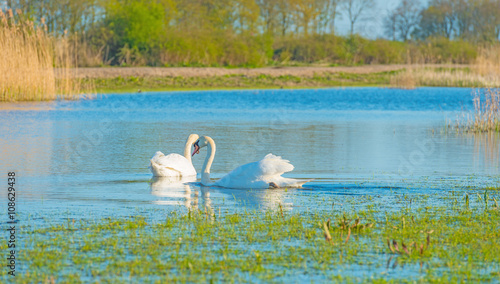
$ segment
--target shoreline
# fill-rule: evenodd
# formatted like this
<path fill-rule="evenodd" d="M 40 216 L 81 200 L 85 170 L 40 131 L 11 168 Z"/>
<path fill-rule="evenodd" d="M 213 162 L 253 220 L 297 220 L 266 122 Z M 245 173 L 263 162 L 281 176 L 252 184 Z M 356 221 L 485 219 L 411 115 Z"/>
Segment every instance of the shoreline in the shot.
<path fill-rule="evenodd" d="M 355 86 L 359 87 L 364 86 L 390 86 L 390 78 L 400 70 L 386 71 L 374 73 L 347 73 L 343 72 L 325 73 L 303 73 L 303 76 L 289 75 L 283 75 L 281 70 L 277 73 L 269 72 L 269 74 L 252 75 L 240 74 L 223 74 L 206 76 L 206 73 L 192 73 L 188 76 L 167 76 L 151 75 L 151 73 L 145 73 L 140 76 L 127 76 L 122 74 L 128 74 L 137 73 L 137 69 L 130 70 L 116 70 L 122 73 L 109 73 L 103 77 L 89 78 L 87 77 L 79 79 L 85 84 L 92 85 L 95 90 L 99 93 L 151 91 L 171 91 L 194 90 L 222 90 L 245 89 L 285 89 L 308 88 L 342 87 Z M 174 72 L 170 69 L 159 69 L 163 72 Z M 296 72 L 304 72 L 300 70 L 292 69 Z M 115 74 L 115 76 L 107 77 L 110 74 Z M 206 70 L 199 70 L 199 72 L 206 72 Z M 312 70 L 306 70 L 305 72 L 312 72 Z M 84 70 L 81 74 L 89 70 Z"/>
<path fill-rule="evenodd" d="M 249 69 L 243 68 L 220 68 L 208 67 L 204 68 L 190 67 L 114 67 L 92 68 L 76 68 L 70 71 L 76 79 L 81 81 L 83 86 L 90 86 L 97 93 L 117 93 L 149 91 L 230 90 L 261 89 L 299 89 L 342 87 L 391 87 L 405 89 L 412 89 L 418 87 L 500 87 L 500 75 L 479 73 L 474 65 L 433 64 L 426 65 L 370 65 L 346 67 L 269 67 Z"/>
<path fill-rule="evenodd" d="M 69 77 L 79 89 L 82 94 L 99 94 L 153 92 L 170 91 L 195 91 L 281 89 L 314 89 L 338 87 L 373 87 L 407 89 L 413 89 L 419 87 L 454 87 L 477 88 L 500 88 L 500 74 L 483 72 L 474 65 L 432 64 L 426 65 L 376 65 L 328 67 L 320 66 L 296 67 L 268 67 L 251 69 L 247 68 L 183 67 L 105 67 L 54 69 L 56 85 L 65 85 Z M 25 101 L 38 101 L 34 99 Z M 13 100 L 19 102 L 23 100 Z"/>
<path fill-rule="evenodd" d="M 71 70 L 76 78 L 112 78 L 120 76 L 123 77 L 185 77 L 189 78 L 198 77 L 205 77 L 228 76 L 240 75 L 253 77 L 263 75 L 273 76 L 277 77 L 282 76 L 313 77 L 318 75 L 342 73 L 355 74 L 365 74 L 398 71 L 410 68 L 467 68 L 471 65 L 449 64 L 427 64 L 423 65 L 419 64 L 410 65 L 406 64 L 394 64 L 390 65 L 372 65 L 350 66 L 281 66 L 254 68 L 235 68 L 213 67 L 83 67 L 75 68 Z M 56 69 L 56 76 L 61 73 L 60 69 Z"/>
<path fill-rule="evenodd" d="M 361 84 L 357 85 L 343 85 L 321 86 L 291 86 L 287 87 L 269 86 L 259 86 L 237 87 L 192 87 L 180 88 L 166 87 L 150 88 L 146 87 L 142 88 L 132 88 L 128 87 L 113 89 L 97 89 L 95 94 L 99 95 L 114 94 L 137 94 L 151 92 L 185 92 L 208 91 L 236 91 L 240 90 L 242 91 L 249 90 L 247 91 L 256 90 L 295 90 L 339 88 L 387 88 L 402 89 L 397 87 L 389 85 L 364 85 Z M 416 86 L 419 87 L 429 87 L 427 86 Z M 85 94 L 81 96 L 85 96 Z"/>

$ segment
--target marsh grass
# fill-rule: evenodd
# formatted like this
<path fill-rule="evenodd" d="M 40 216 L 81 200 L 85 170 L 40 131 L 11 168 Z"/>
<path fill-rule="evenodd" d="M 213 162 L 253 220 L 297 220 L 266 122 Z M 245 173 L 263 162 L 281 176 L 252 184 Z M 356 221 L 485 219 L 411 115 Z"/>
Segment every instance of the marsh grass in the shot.
<path fill-rule="evenodd" d="M 417 85 L 416 77 L 414 71 L 414 69 L 410 67 L 399 72 L 398 72 L 390 78 L 390 84 L 391 86 L 403 89 L 414 89 Z"/>
<path fill-rule="evenodd" d="M 442 68 L 434 68 L 421 64 L 409 64 L 402 72 L 398 72 L 390 78 L 391 85 L 399 88 L 410 89 L 420 86 L 460 87 L 472 87 L 491 88 L 500 87 L 500 46 L 496 45 L 479 48 L 477 56 L 474 63 L 466 66 L 456 65 L 452 67 Z M 418 60 L 411 60 L 411 62 L 418 62 Z"/>
<path fill-rule="evenodd" d="M 18 283 L 43 282 L 84 282 L 90 279 L 99 282 L 251 282 L 293 282 L 298 279 L 321 281 L 363 282 L 368 280 L 387 281 L 429 282 L 499 281 L 500 243 L 498 190 L 475 190 L 451 192 L 437 197 L 417 195 L 412 207 L 392 211 L 378 208 L 339 209 L 326 212 L 289 212 L 280 207 L 273 210 L 236 213 L 210 209 L 189 211 L 185 213 L 165 212 L 164 221 L 153 221 L 141 216 L 126 218 L 111 218 L 94 221 L 69 219 L 65 222 L 44 228 L 22 227 L 23 249 L 19 250 L 19 260 L 24 265 L 15 279 Z M 372 196 L 357 196 L 356 200 L 344 199 L 344 206 L 385 202 Z M 394 205 L 401 206 L 408 202 L 408 198 L 402 195 L 394 200 Z M 432 205 L 438 198 L 441 205 Z M 394 270 L 399 265 L 405 270 Z"/>
<path fill-rule="evenodd" d="M 57 98 L 72 99 L 78 98 L 79 94 L 92 92 L 92 82 L 88 82 L 83 86 L 82 80 L 75 77 L 74 60 L 71 44 L 65 36 L 57 38 L 48 35 L 42 26 L 35 26 L 33 22 L 25 19 L 19 10 L 15 16 L 12 10 L 0 11 L 0 101 L 32 101 L 53 100 Z M 55 67 L 59 69 L 56 77 Z"/>
<path fill-rule="evenodd" d="M 430 68 L 423 66 L 409 66 L 409 67 L 393 76 L 390 80 L 391 85 L 399 88 L 412 89 L 418 86 L 454 87 L 480 87 L 491 88 L 500 86 L 500 75 L 496 75 L 492 73 L 483 74 L 478 72 L 475 65 L 473 68 L 462 67 L 452 68 Z"/>
<path fill-rule="evenodd" d="M 464 112 L 456 118 L 455 122 L 449 122 L 447 128 L 460 132 L 471 132 L 475 133 L 482 132 L 500 132 L 500 89 L 478 89 L 473 91 L 473 101 L 474 107 L 473 111 Z"/>
<path fill-rule="evenodd" d="M 473 67 L 474 71 L 477 73 L 487 77 L 490 77 L 497 80 L 500 76 L 500 46 L 496 45 L 498 46 L 494 46 L 486 48 L 480 48 L 478 57 L 476 59 L 476 63 Z M 499 87 L 498 85 L 495 87 Z"/>

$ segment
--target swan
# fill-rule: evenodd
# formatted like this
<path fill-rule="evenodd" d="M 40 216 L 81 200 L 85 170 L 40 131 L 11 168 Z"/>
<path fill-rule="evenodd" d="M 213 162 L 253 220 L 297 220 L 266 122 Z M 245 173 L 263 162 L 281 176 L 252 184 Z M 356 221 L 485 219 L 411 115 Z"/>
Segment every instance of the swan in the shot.
<path fill-rule="evenodd" d="M 195 150 L 192 155 L 199 153 L 199 148 L 208 147 L 207 154 L 202 170 L 202 184 L 206 186 L 218 186 L 228 188 L 257 189 L 289 187 L 299 187 L 312 180 L 299 180 L 280 176 L 286 172 L 292 171 L 294 167 L 290 162 L 272 154 L 266 155 L 262 160 L 246 164 L 238 167 L 214 183 L 210 183 L 210 169 L 214 159 L 216 150 L 216 146 L 214 141 L 211 137 L 203 136 L 194 144 Z"/>
<path fill-rule="evenodd" d="M 157 151 L 154 156 L 150 159 L 150 163 L 149 168 L 155 177 L 177 177 L 196 176 L 196 171 L 192 163 L 190 150 L 192 146 L 200 137 L 196 134 L 190 134 L 186 142 L 184 152 L 184 156 L 174 153 L 168 155 L 164 155 L 161 151 Z"/>

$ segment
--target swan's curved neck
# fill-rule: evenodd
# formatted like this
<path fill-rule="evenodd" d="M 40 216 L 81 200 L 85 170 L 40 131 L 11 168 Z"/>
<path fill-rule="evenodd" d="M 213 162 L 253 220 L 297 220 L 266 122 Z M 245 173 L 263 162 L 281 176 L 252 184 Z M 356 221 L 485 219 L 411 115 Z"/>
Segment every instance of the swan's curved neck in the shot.
<path fill-rule="evenodd" d="M 196 137 L 192 138 L 190 135 L 186 141 L 184 152 L 184 157 L 191 163 L 192 163 L 192 159 L 191 150 L 192 145 L 195 143 L 198 138 Z M 197 139 L 194 139 L 195 138 Z"/>
<path fill-rule="evenodd" d="M 203 165 L 202 170 L 203 174 L 209 174 L 210 172 L 211 166 L 215 157 L 216 147 L 215 143 L 213 139 L 209 137 L 205 137 L 208 143 L 207 149 L 208 147 L 207 154 L 207 155 Z"/>

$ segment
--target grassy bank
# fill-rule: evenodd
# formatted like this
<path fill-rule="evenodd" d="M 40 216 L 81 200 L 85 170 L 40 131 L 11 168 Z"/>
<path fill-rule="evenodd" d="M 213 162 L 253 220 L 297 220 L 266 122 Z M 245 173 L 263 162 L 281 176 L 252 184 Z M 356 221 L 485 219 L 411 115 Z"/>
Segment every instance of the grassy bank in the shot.
<path fill-rule="evenodd" d="M 364 74 L 344 73 L 337 73 L 316 75 L 312 77 L 303 77 L 287 75 L 279 76 L 265 75 L 251 76 L 235 74 L 235 75 L 212 76 L 206 77 L 183 77 L 179 76 L 153 77 L 148 77 L 136 76 L 92 79 L 96 87 L 98 92 L 137 92 L 138 90 L 145 91 L 178 90 L 202 90 L 225 89 L 253 89 L 276 88 L 312 88 L 327 87 L 350 86 L 387 86 L 390 82 L 390 78 L 397 72 L 393 71 L 385 72 Z"/>
<path fill-rule="evenodd" d="M 421 86 L 466 87 L 500 87 L 500 77 L 489 75 L 481 75 L 468 68 L 434 68 L 422 67 L 416 68 L 412 67 L 392 71 L 365 73 L 338 72 L 334 73 L 317 73 L 312 76 L 270 75 L 265 74 L 255 75 L 232 74 L 209 76 L 121 76 L 90 79 L 83 80 L 94 83 L 98 91 L 102 93 L 117 92 L 158 91 L 185 90 L 243 89 L 286 88 L 315 88 L 361 86 L 371 86 L 405 88 L 413 88 Z"/>
<path fill-rule="evenodd" d="M 225 212 L 207 207 L 203 210 L 180 213 L 165 211 L 163 221 L 154 222 L 138 216 L 127 219 L 83 220 L 69 220 L 65 223 L 39 229 L 28 226 L 21 229 L 24 248 L 19 250 L 18 260 L 23 266 L 14 280 L 19 283 L 40 282 L 85 282 L 91 279 L 100 282 L 206 282 L 210 281 L 239 282 L 341 281 L 352 282 L 459 282 L 500 281 L 500 217 L 498 189 L 458 190 L 438 194 L 420 194 L 408 196 L 394 192 L 394 208 L 376 205 L 387 201 L 383 197 L 358 195 L 354 198 L 344 198 L 341 204 L 334 202 L 329 212 L 307 211 L 293 213 L 279 205 L 275 210 L 246 212 Z M 318 202 L 325 202 L 324 197 L 319 197 Z"/>

